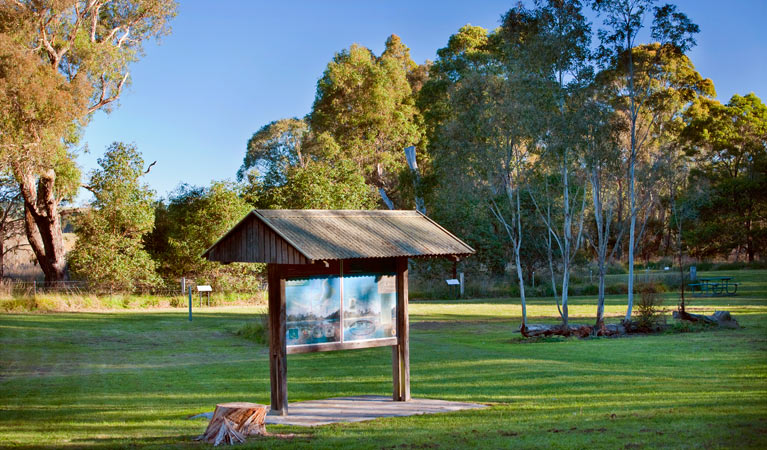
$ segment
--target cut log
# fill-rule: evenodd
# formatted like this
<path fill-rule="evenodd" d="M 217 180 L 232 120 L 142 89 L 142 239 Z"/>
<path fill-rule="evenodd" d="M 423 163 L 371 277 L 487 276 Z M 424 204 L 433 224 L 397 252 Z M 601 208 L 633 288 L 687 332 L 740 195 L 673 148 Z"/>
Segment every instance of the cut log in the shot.
<path fill-rule="evenodd" d="M 711 316 L 690 313 L 679 311 L 674 311 L 672 315 L 674 319 L 695 322 L 700 322 L 717 325 L 721 327 L 730 328 L 739 328 L 739 324 L 731 315 L 728 311 L 717 311 Z"/>
<path fill-rule="evenodd" d="M 571 336 L 575 336 L 583 338 L 591 336 L 613 336 L 624 335 L 628 332 L 622 324 L 602 324 L 602 327 L 597 328 L 587 325 L 571 324 L 567 326 L 560 324 L 553 325 L 534 324 L 526 326 L 522 335 L 525 337 Z"/>
<path fill-rule="evenodd" d="M 217 404 L 211 420 L 205 432 L 195 439 L 211 443 L 216 446 L 222 443 L 231 444 L 244 442 L 247 436 L 256 435 L 267 435 L 264 423 L 267 410 L 265 405 L 243 402 L 232 402 L 228 403 Z"/>
<path fill-rule="evenodd" d="M 593 329 L 592 327 L 585 325 L 573 325 L 565 326 L 561 324 L 553 325 L 534 325 L 536 324 L 527 326 L 523 336 L 528 337 L 553 336 L 555 335 L 562 336 L 570 336 L 587 337 L 592 333 Z"/>

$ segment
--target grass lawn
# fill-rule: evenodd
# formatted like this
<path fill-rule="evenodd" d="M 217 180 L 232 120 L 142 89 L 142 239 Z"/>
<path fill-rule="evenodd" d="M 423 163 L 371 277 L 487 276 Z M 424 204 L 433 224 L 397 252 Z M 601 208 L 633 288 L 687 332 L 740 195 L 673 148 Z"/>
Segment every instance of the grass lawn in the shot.
<path fill-rule="evenodd" d="M 767 271 L 730 272 L 741 284 L 737 297 L 692 299 L 694 311 L 730 310 L 744 328 L 612 339 L 564 340 L 522 343 L 517 332 L 520 311 L 518 299 L 411 302 L 411 383 L 414 397 L 486 403 L 493 406 L 482 410 L 308 428 L 268 426 L 270 432 L 295 433 L 294 439 L 256 438 L 242 447 L 382 448 L 417 447 L 692 448 L 767 448 Z M 270 402 L 267 349 L 232 334 L 258 307 L 231 307 L 204 310 L 190 324 L 183 309 L 88 313 L 0 314 L 0 447 L 204 447 L 191 439 L 205 429 L 205 420 L 185 420 L 185 416 L 213 410 L 215 403 L 230 401 Z M 289 398 L 296 401 L 346 395 L 389 394 L 391 387 L 391 351 L 385 348 L 288 356 Z M 528 307 L 531 323 L 557 320 L 553 299 L 535 299 Z M 592 323 L 595 306 L 594 298 L 572 298 L 572 322 Z M 608 298 L 607 315 L 615 322 L 625 311 L 625 295 Z M 667 308 L 674 308 L 676 294 L 666 294 Z"/>

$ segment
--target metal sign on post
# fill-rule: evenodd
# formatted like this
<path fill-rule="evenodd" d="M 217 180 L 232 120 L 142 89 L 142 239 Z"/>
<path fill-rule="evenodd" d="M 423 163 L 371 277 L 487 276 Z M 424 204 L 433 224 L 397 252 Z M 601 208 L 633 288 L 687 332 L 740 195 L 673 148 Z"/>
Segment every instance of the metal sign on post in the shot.
<path fill-rule="evenodd" d="M 460 294 L 460 288 L 461 282 L 457 279 L 445 279 L 446 283 L 450 288 L 451 290 L 454 289 L 456 290 L 456 298 L 458 298 Z"/>
<path fill-rule="evenodd" d="M 212 292 L 212 287 L 209 285 L 197 285 L 196 287 L 197 291 L 199 294 L 199 298 L 200 306 L 202 306 L 202 292 L 207 292 L 206 305 L 209 306 L 210 300 L 210 292 Z"/>

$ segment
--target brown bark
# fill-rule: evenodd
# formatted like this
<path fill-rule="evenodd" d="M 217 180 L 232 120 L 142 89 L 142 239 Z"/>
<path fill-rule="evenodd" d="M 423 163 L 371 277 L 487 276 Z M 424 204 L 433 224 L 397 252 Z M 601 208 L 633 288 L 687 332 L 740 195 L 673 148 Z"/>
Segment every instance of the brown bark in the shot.
<path fill-rule="evenodd" d="M 55 185 L 56 175 L 54 169 L 48 169 L 42 173 L 36 181 L 33 173 L 16 168 L 16 175 L 24 202 L 25 230 L 29 243 L 44 274 L 46 282 L 53 282 L 65 279 L 66 275 L 66 263 L 59 207 L 59 200 L 55 193 Z"/>
<path fill-rule="evenodd" d="M 244 442 L 248 435 L 267 435 L 264 423 L 266 413 L 266 405 L 243 402 L 233 402 L 229 403 L 217 404 L 212 418 L 204 433 L 196 438 L 217 446 L 222 443 L 231 444 Z"/>

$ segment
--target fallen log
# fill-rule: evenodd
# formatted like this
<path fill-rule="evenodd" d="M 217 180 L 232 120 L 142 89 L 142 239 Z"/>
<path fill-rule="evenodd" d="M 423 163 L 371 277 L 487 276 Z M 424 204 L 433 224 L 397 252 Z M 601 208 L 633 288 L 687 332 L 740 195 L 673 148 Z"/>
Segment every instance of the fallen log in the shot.
<path fill-rule="evenodd" d="M 243 402 L 233 402 L 217 404 L 213 416 L 204 433 L 195 439 L 211 443 L 216 446 L 222 443 L 231 444 L 244 442 L 247 436 L 267 434 L 264 423 L 267 407 L 259 404 Z"/>
<path fill-rule="evenodd" d="M 673 318 L 679 320 L 683 320 L 691 322 L 700 322 L 727 328 L 739 328 L 739 324 L 731 315 L 729 311 L 717 311 L 712 315 L 693 314 L 685 311 L 675 311 L 671 314 Z"/>
<path fill-rule="evenodd" d="M 572 336 L 585 337 L 590 336 L 593 330 L 592 327 L 585 325 L 570 325 L 566 326 L 561 324 L 555 325 L 542 325 L 528 325 L 523 336 L 528 337 L 553 336 L 553 335 L 564 336 Z"/>

